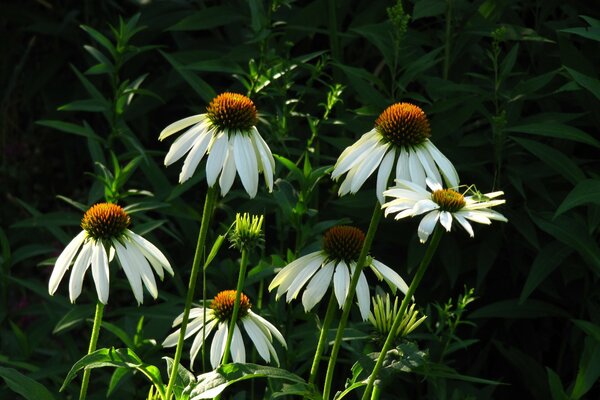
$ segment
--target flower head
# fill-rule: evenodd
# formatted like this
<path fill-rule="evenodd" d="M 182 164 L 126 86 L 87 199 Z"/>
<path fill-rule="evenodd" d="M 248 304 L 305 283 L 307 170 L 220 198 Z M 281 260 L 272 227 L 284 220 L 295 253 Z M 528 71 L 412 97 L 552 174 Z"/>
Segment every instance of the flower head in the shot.
<path fill-rule="evenodd" d="M 240 251 L 244 249 L 248 250 L 258 245 L 262 244 L 263 239 L 262 226 L 264 220 L 264 216 L 258 216 L 245 213 L 243 214 L 237 213 L 234 228 L 229 237 L 232 247 L 236 247 Z"/>
<path fill-rule="evenodd" d="M 324 296 L 329 286 L 333 282 L 334 292 L 340 309 L 345 301 L 349 288 L 351 277 L 356 268 L 356 263 L 363 245 L 365 235 L 360 229 L 350 226 L 336 226 L 327 231 L 324 236 L 323 249 L 303 256 L 290 263 L 277 274 L 269 286 L 270 291 L 277 287 L 276 299 L 287 293 L 285 301 L 289 302 L 297 297 L 306 284 L 302 299 L 302 303 L 306 312 L 310 311 Z M 367 264 L 380 280 L 384 279 L 393 290 L 399 289 L 405 294 L 409 287 L 398 274 L 387 266 L 373 258 L 368 257 Z M 369 311 L 369 286 L 363 271 L 361 271 L 356 290 L 358 305 L 363 320 L 367 319 Z"/>
<path fill-rule="evenodd" d="M 190 309 L 190 323 L 186 329 L 185 339 L 195 335 L 190 352 L 190 365 L 193 365 L 195 359 L 203 344 L 203 330 L 207 338 L 216 328 L 216 332 L 212 340 L 210 352 L 211 367 L 216 368 L 220 363 L 223 357 L 225 349 L 225 343 L 228 335 L 229 323 L 232 317 L 233 310 L 236 294 L 236 290 L 226 290 L 217 294 L 208 307 L 198 307 Z M 279 363 L 277 355 L 272 343 L 274 337 L 286 348 L 286 341 L 275 326 L 251 310 L 252 306 L 247 296 L 241 292 L 240 308 L 230 347 L 231 355 L 234 362 L 245 363 L 246 357 L 246 351 L 240 328 L 242 325 L 255 346 L 259 354 L 266 362 L 270 362 L 271 356 Z M 164 348 L 176 346 L 180 332 L 180 328 L 169 335 L 162 344 Z M 183 317 L 183 313 L 173 321 L 173 327 L 181 324 Z"/>
<path fill-rule="evenodd" d="M 396 213 L 395 220 L 425 214 L 418 227 L 418 235 L 422 243 L 427 241 L 438 221 L 449 232 L 454 219 L 473 237 L 474 233 L 469 221 L 486 224 L 490 224 L 491 220 L 508 221 L 503 215 L 490 208 L 505 203 L 503 199 L 491 200 L 504 194 L 501 190 L 483 195 L 479 193 L 470 196 L 466 196 L 452 189 L 445 189 L 437 182 L 428 179 L 427 184 L 431 191 L 411 182 L 403 180 L 397 180 L 397 185 L 384 192 L 384 196 L 394 198 L 381 206 L 385 209 L 385 216 Z"/>
<path fill-rule="evenodd" d="M 257 122 L 257 111 L 252 101 L 247 97 L 240 94 L 225 92 L 213 99 L 208 106 L 206 113 L 185 118 L 169 125 L 160 134 L 159 141 L 186 128 L 188 128 L 172 145 L 164 160 L 166 167 L 181 158 L 187 153 L 179 178 L 180 183 L 189 179 L 195 171 L 202 158 L 207 154 L 206 173 L 207 182 L 211 188 L 216 184 L 218 178 L 222 196 L 226 195 L 232 186 L 237 172 L 246 191 L 251 198 L 257 194 L 259 173 L 263 172 L 268 189 L 272 191 L 275 162 L 268 146 L 259 133 L 255 126 Z"/>
<path fill-rule="evenodd" d="M 138 304 L 143 302 L 142 282 L 155 299 L 158 295 L 158 291 L 152 269 L 163 279 L 165 269 L 172 275 L 174 273 L 167 259 L 158 248 L 144 238 L 129 230 L 130 218 L 122 207 L 111 203 L 100 203 L 93 206 L 85 213 L 81 223 L 82 231 L 70 242 L 57 259 L 49 281 L 49 292 L 52 296 L 56 291 L 64 275 L 74 261 L 69 281 L 69 293 L 71 302 L 75 302 L 82 290 L 83 278 L 90 265 L 99 301 L 106 305 L 109 295 L 109 264 L 115 254 L 128 279 Z"/>
<path fill-rule="evenodd" d="M 384 110 L 376 120 L 374 128 L 365 134 L 356 142 L 344 150 L 336 162 L 332 175 L 333 180 L 339 179 L 343 174 L 347 174 L 339 189 L 340 196 L 350 193 L 356 193 L 373 172 L 378 169 L 376 189 L 376 194 L 380 204 L 384 202 L 383 192 L 387 187 L 388 180 L 394 168 L 396 179 L 409 180 L 424 187 L 426 178 L 432 179 L 438 182 L 442 182 L 442 178 L 451 187 L 457 187 L 459 183 L 457 172 L 452 164 L 433 144 L 429 139 L 431 132 L 430 126 L 426 115 L 421 108 L 409 103 L 397 103 Z"/>

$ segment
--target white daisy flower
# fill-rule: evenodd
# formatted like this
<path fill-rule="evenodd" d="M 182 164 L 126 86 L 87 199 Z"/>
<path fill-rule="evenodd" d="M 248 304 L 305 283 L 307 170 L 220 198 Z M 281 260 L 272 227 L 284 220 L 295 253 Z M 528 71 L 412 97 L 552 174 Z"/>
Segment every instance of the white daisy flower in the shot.
<path fill-rule="evenodd" d="M 296 298 L 306 284 L 306 288 L 302 296 L 302 301 L 305 311 L 309 312 L 324 296 L 331 282 L 333 282 L 334 291 L 339 307 L 343 307 L 349 288 L 351 277 L 355 270 L 358 257 L 362 248 L 365 236 L 360 229 L 349 226 L 336 226 L 327 231 L 324 236 L 323 245 L 323 250 L 308 254 L 297 259 L 286 266 L 277 274 L 269 286 L 269 291 L 278 288 L 276 295 L 277 299 L 287 292 L 286 301 L 289 302 Z M 384 278 L 392 290 L 400 289 L 403 293 L 407 293 L 408 287 L 404 280 L 392 269 L 373 258 L 368 258 L 368 265 L 380 280 Z M 363 321 L 368 319 L 370 303 L 369 286 L 362 270 L 356 288 L 356 294 L 359 308 Z"/>
<path fill-rule="evenodd" d="M 375 127 L 370 131 L 366 133 L 356 142 L 344 150 L 337 160 L 332 173 L 332 179 L 338 180 L 343 174 L 347 174 L 339 189 L 340 196 L 350 193 L 356 193 L 378 167 L 376 194 L 380 204 L 384 202 L 383 192 L 387 187 L 389 178 L 395 168 L 395 178 L 412 181 L 424 187 L 426 178 L 433 179 L 438 182 L 442 182 L 442 176 L 448 187 L 457 187 L 459 183 L 458 175 L 453 165 L 437 148 L 429 139 L 431 135 L 429 123 L 426 115 L 421 108 L 409 103 L 396 103 L 382 112 L 375 122 Z"/>
<path fill-rule="evenodd" d="M 507 222 L 506 218 L 501 214 L 489 208 L 506 203 L 503 199 L 491 200 L 505 193 L 501 191 L 483 194 L 477 192 L 472 196 L 465 196 L 451 189 L 443 189 L 440 183 L 428 179 L 427 184 L 431 191 L 409 181 L 403 180 L 397 180 L 397 185 L 382 193 L 386 196 L 394 198 L 381 206 L 385 209 L 385 215 L 396 213 L 395 220 L 425 214 L 418 227 L 418 235 L 422 243 L 426 242 L 433 231 L 438 221 L 449 233 L 454 219 L 473 237 L 474 233 L 470 221 L 485 224 L 491 224 L 491 220 Z"/>
<path fill-rule="evenodd" d="M 130 218 L 121 206 L 109 203 L 100 203 L 91 207 L 85 214 L 81 223 L 82 231 L 70 242 L 57 259 L 49 281 L 48 289 L 51 296 L 55 293 L 64 275 L 74 261 L 69 281 L 69 293 L 71 302 L 75 302 L 82 290 L 83 279 L 90 265 L 99 301 L 106 305 L 109 295 L 109 263 L 113 258 L 115 254 L 130 284 L 138 304 L 143 303 L 143 293 L 142 282 L 151 295 L 156 299 L 158 295 L 157 287 L 152 268 L 162 281 L 166 269 L 172 276 L 174 273 L 168 261 L 159 249 L 147 240 L 126 228 L 130 225 Z"/>
<path fill-rule="evenodd" d="M 164 160 L 165 167 L 180 159 L 187 153 L 179 178 L 180 183 L 190 179 L 202 158 L 207 154 L 206 177 L 209 187 L 213 187 L 218 180 L 222 196 L 226 195 L 232 186 L 237 172 L 246 191 L 251 198 L 255 197 L 258 187 L 259 172 L 262 172 L 268 188 L 272 192 L 275 163 L 270 149 L 255 127 L 257 120 L 257 111 L 252 101 L 244 95 L 226 92 L 213 99 L 207 108 L 206 113 L 188 117 L 173 123 L 166 127 L 159 136 L 160 140 L 189 127 L 171 146 Z"/>
<path fill-rule="evenodd" d="M 185 335 L 185 339 L 195 335 L 190 352 L 190 365 L 192 366 L 197 355 L 203 344 L 203 329 L 205 332 L 205 339 L 207 340 L 212 331 L 216 330 L 210 349 L 210 361 L 213 368 L 217 368 L 223 358 L 228 334 L 229 325 L 232 315 L 237 290 L 226 290 L 217 294 L 208 307 L 197 307 L 190 310 L 190 320 Z M 243 338 L 239 326 L 243 326 L 261 357 L 268 363 L 272 356 L 276 363 L 279 364 L 277 354 L 272 344 L 274 336 L 286 348 L 286 341 L 274 325 L 251 310 L 251 304 L 247 296 L 241 292 L 241 299 L 239 312 L 230 347 L 230 351 L 233 362 L 240 363 L 246 363 L 246 352 Z M 177 345 L 180 328 L 169 335 L 162 344 L 163 347 L 171 347 Z M 173 321 L 173 327 L 181 324 L 183 317 L 183 313 Z M 206 313 L 206 320 L 203 319 Z"/>

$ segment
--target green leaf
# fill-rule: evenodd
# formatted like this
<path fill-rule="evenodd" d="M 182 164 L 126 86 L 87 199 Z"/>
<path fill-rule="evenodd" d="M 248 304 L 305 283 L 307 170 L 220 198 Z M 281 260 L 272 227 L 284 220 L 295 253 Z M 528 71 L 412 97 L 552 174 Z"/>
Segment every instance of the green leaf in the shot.
<path fill-rule="evenodd" d="M 273 156 L 277 160 L 291 172 L 293 177 L 299 182 L 302 183 L 304 180 L 304 175 L 303 173 L 298 166 L 297 166 L 290 160 L 282 156 L 274 154 Z"/>
<path fill-rule="evenodd" d="M 594 385 L 600 376 L 600 342 L 587 338 L 582 351 L 579 367 L 573 388 L 571 394 L 571 399 L 579 399 L 587 393 Z"/>
<path fill-rule="evenodd" d="M 173 57 L 170 55 L 161 51 L 160 52 L 175 69 L 201 98 L 208 104 L 216 95 L 214 91 L 211 86 L 198 76 L 190 71 Z"/>
<path fill-rule="evenodd" d="M 84 30 L 87 33 L 95 40 L 109 51 L 113 57 L 116 53 L 115 49 L 113 45 L 109 39 L 93 28 L 89 26 L 85 25 L 80 25 L 80 28 Z"/>
<path fill-rule="evenodd" d="M 102 65 L 106 66 L 109 72 L 113 70 L 114 66 L 110 60 L 108 60 L 104 54 L 94 47 L 89 45 L 83 45 L 84 49 Z"/>
<path fill-rule="evenodd" d="M 298 384 L 302 384 L 306 385 L 306 392 L 314 394 L 305 396 L 305 399 L 318 399 L 319 397 L 303 379 L 298 376 L 283 369 L 272 367 L 253 364 L 243 364 L 233 363 L 220 366 L 214 371 L 197 376 L 197 384 L 194 385 L 190 395 L 191 400 L 214 398 L 221 393 L 229 386 L 237 382 L 252 379 L 259 378 L 280 379 Z"/>
<path fill-rule="evenodd" d="M 124 367 L 139 371 L 147 377 L 154 385 L 164 398 L 164 386 L 161 378 L 160 371 L 157 367 L 143 363 L 141 359 L 130 349 L 110 349 L 104 348 L 95 351 L 85 356 L 75 363 L 67 375 L 60 389 L 61 393 L 76 376 L 78 372 L 84 369 L 89 369 L 107 367 Z"/>
<path fill-rule="evenodd" d="M 21 373 L 15 369 L 11 368 L 0 367 L 0 376 L 11 390 L 25 398 L 27 400 L 54 400 L 53 396 L 43 385 Z"/>
<path fill-rule="evenodd" d="M 64 332 L 77 325 L 81 323 L 88 317 L 93 316 L 94 310 L 91 305 L 73 305 L 71 309 L 63 316 L 53 329 L 52 334 L 58 334 Z"/>
<path fill-rule="evenodd" d="M 225 239 L 225 235 L 218 235 L 218 236 L 213 245 L 210 252 L 207 257 L 203 268 L 206 270 L 212 261 L 218 253 L 219 250 L 222 244 Z"/>
<path fill-rule="evenodd" d="M 577 83 L 582 87 L 586 89 L 594 95 L 598 99 L 600 99 L 600 80 L 593 78 L 565 66 L 564 67 L 565 69 Z"/>
<path fill-rule="evenodd" d="M 173 389 L 175 396 L 176 400 L 188 400 L 190 395 L 191 387 L 196 381 L 196 379 L 193 373 L 180 364 L 177 370 L 177 376 L 175 379 Z M 172 370 L 173 363 L 173 359 L 167 357 L 163 357 L 167 364 L 167 370 L 169 374 Z"/>
<path fill-rule="evenodd" d="M 94 99 L 88 99 L 84 100 L 77 100 L 64 105 L 57 108 L 60 111 L 75 111 L 98 112 L 104 112 L 108 110 L 106 102 L 101 101 Z"/>
<path fill-rule="evenodd" d="M 445 13 L 447 8 L 447 2 L 443 0 L 420 0 L 415 3 L 413 10 L 412 17 L 412 22 L 422 18 L 437 16 Z"/>
<path fill-rule="evenodd" d="M 590 145 L 600 149 L 600 142 L 590 135 L 577 128 L 556 122 L 539 122 L 541 123 L 530 124 L 508 127 L 504 129 L 509 132 L 517 132 L 562 139 L 578 142 Z"/>
<path fill-rule="evenodd" d="M 575 207 L 585 204 L 591 204 L 600 205 L 600 179 L 588 179 L 579 182 L 571 192 L 567 196 L 560 205 L 556 211 L 554 218 Z"/>
<path fill-rule="evenodd" d="M 40 125 L 45 126 L 64 132 L 85 137 L 102 143 L 103 139 L 99 136 L 94 133 L 87 125 L 81 126 L 76 124 L 55 120 L 39 120 L 34 123 Z"/>
<path fill-rule="evenodd" d="M 542 143 L 527 139 L 510 136 L 510 138 L 538 158 L 547 165 L 562 175 L 566 179 L 575 185 L 585 179 L 585 175 L 576 163 L 572 159 L 562 152 L 552 147 Z"/>
<path fill-rule="evenodd" d="M 565 392 L 561 381 L 559 376 L 550 368 L 546 367 L 548 378 L 548 383 L 551 395 L 553 400 L 569 400 L 569 398 Z"/>
<path fill-rule="evenodd" d="M 597 341 L 600 342 L 600 326 L 588 321 L 573 319 L 572 322 L 584 332 L 589 336 L 593 338 Z"/>
<path fill-rule="evenodd" d="M 226 25 L 239 22 L 244 19 L 243 15 L 239 12 L 241 9 L 228 6 L 215 6 L 202 9 L 194 12 L 167 29 L 170 31 L 184 31 L 207 30 Z"/>
<path fill-rule="evenodd" d="M 572 253 L 572 249 L 557 242 L 553 241 L 539 251 L 532 265 L 526 281 L 521 292 L 519 299 L 519 304 L 522 304 L 547 276 L 557 268 L 568 255 Z"/>

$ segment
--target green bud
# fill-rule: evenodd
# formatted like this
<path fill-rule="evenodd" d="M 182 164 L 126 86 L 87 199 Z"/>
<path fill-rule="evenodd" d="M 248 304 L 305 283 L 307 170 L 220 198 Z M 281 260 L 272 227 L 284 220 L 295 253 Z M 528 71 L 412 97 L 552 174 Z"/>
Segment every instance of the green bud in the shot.
<path fill-rule="evenodd" d="M 257 246 L 262 245 L 263 239 L 262 225 L 264 220 L 264 216 L 251 215 L 247 213 L 241 214 L 237 212 L 233 231 L 229 235 L 229 239 L 233 247 L 234 247 L 241 251 L 244 250 L 249 250 Z"/>
<path fill-rule="evenodd" d="M 394 321 L 399 311 L 398 297 L 395 297 L 392 305 L 389 294 L 386 294 L 385 297 L 380 295 L 372 298 L 373 309 L 368 318 L 376 331 L 377 340 L 384 341 L 391 330 Z M 394 334 L 396 338 L 401 338 L 406 336 L 417 328 L 427 317 L 423 315 L 419 317 L 419 311 L 415 309 L 414 302 L 406 311 L 398 328 Z"/>

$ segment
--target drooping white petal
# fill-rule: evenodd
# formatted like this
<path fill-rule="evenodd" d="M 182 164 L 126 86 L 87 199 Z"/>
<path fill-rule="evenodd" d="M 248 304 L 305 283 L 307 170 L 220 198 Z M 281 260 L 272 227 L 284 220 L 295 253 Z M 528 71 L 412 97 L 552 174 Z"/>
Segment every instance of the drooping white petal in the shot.
<path fill-rule="evenodd" d="M 160 133 L 159 138 L 160 141 L 164 140 L 167 137 L 179 131 L 206 119 L 206 114 L 200 114 L 181 119 L 169 125 Z"/>
<path fill-rule="evenodd" d="M 437 209 L 439 209 L 439 205 L 431 200 L 432 199 L 424 199 L 417 202 L 416 202 L 412 209 L 413 215 L 414 216 L 419 215 L 426 212 Z"/>
<path fill-rule="evenodd" d="M 173 276 L 174 272 L 169 262 L 162 252 L 153 244 L 149 241 L 136 233 L 127 229 L 126 232 L 127 236 L 136 244 L 138 248 L 150 262 L 152 266 L 161 279 L 162 280 L 164 276 L 163 268 Z"/>
<path fill-rule="evenodd" d="M 369 289 L 367 281 L 365 275 L 361 270 L 356 289 L 356 294 L 360 313 L 364 322 L 368 319 L 370 308 L 370 302 Z"/>
<path fill-rule="evenodd" d="M 92 273 L 94 280 L 99 301 L 104 304 L 107 303 L 109 296 L 109 279 L 108 258 L 104 247 L 101 242 L 93 243 L 91 260 L 92 268 Z"/>
<path fill-rule="evenodd" d="M 307 264 L 303 269 L 299 270 L 294 279 L 290 285 L 287 292 L 286 301 L 289 302 L 297 297 L 297 296 L 306 283 L 321 266 L 321 263 L 317 262 L 312 262 L 314 263 Z"/>
<path fill-rule="evenodd" d="M 447 232 L 450 232 L 452 223 L 452 215 L 450 212 L 446 211 L 441 211 L 439 221 L 440 219 L 440 224 L 445 228 Z"/>
<path fill-rule="evenodd" d="M 230 142 L 227 149 L 227 153 L 225 159 L 222 172 L 219 179 L 219 185 L 221 189 L 221 196 L 225 196 L 230 189 L 235 179 L 236 173 L 236 167 L 235 158 L 233 154 L 233 146 L 230 140 Z"/>
<path fill-rule="evenodd" d="M 215 183 L 224 166 L 229 142 L 229 137 L 227 131 L 221 131 L 216 136 L 210 149 L 206 167 L 206 176 L 207 182 L 210 187 L 214 186 Z"/>
<path fill-rule="evenodd" d="M 305 312 L 309 312 L 323 297 L 329 286 L 334 270 L 334 262 L 329 262 L 318 271 L 311 280 L 303 294 L 302 298 L 302 302 Z"/>
<path fill-rule="evenodd" d="M 125 246 L 126 248 L 126 252 L 130 255 L 130 259 L 135 263 L 140 273 L 140 276 L 146 288 L 155 300 L 158 296 L 158 290 L 156 282 L 150 266 L 148 262 L 138 248 L 130 242 L 126 242 Z"/>
<path fill-rule="evenodd" d="M 406 294 L 408 290 L 408 286 L 401 276 L 392 269 L 379 261 L 375 259 L 372 259 L 371 268 L 377 271 L 386 281 L 389 285 L 400 290 L 402 293 Z"/>
<path fill-rule="evenodd" d="M 233 138 L 233 153 L 239 176 L 246 191 L 251 198 L 255 198 L 258 188 L 258 167 L 255 152 L 251 141 L 247 135 L 239 133 L 236 133 Z"/>
<path fill-rule="evenodd" d="M 410 181 L 411 179 L 409 164 L 409 154 L 407 150 L 403 147 L 401 147 L 400 152 L 396 166 L 396 180 L 401 180 Z"/>
<path fill-rule="evenodd" d="M 379 134 L 374 130 L 373 130 L 363 135 L 356 143 L 346 148 L 339 157 L 337 161 L 331 176 L 333 180 L 337 180 L 344 173 L 354 168 L 367 158 L 372 150 L 377 146 L 380 141 Z"/>
<path fill-rule="evenodd" d="M 251 137 L 253 144 L 258 155 L 257 159 L 260 163 L 267 188 L 272 192 L 273 184 L 273 173 L 275 166 L 274 159 L 270 150 L 267 144 L 262 138 L 254 126 L 253 128 L 253 133 Z"/>
<path fill-rule="evenodd" d="M 173 163 L 178 160 L 186 154 L 193 146 L 200 137 L 201 136 L 209 134 L 203 125 L 196 125 L 188 130 L 174 141 L 166 155 L 164 161 L 164 165 L 167 166 Z"/>
<path fill-rule="evenodd" d="M 425 183 L 426 175 L 423 167 L 415 151 L 411 149 L 409 151 L 409 169 L 410 173 L 411 181 L 424 187 L 425 187 Z"/>
<path fill-rule="evenodd" d="M 348 292 L 350 280 L 349 272 L 348 267 L 344 261 L 339 261 L 336 267 L 334 275 L 334 290 L 339 307 L 342 308 L 344 304 L 346 296 Z"/>
<path fill-rule="evenodd" d="M 418 227 L 418 235 L 421 243 L 425 243 L 435 227 L 440 214 L 439 211 L 432 211 L 424 216 L 420 223 Z"/>
<path fill-rule="evenodd" d="M 227 335 L 228 335 L 228 324 L 225 322 L 220 322 L 212 342 L 210 352 L 210 358 L 211 366 L 215 369 L 220 364 L 224 354 Z"/>
<path fill-rule="evenodd" d="M 288 348 L 284 338 L 277 328 L 267 320 L 259 315 L 255 313 L 251 310 L 249 310 L 247 315 L 251 316 L 259 327 L 261 326 L 266 328 L 281 344 L 283 347 Z"/>
<path fill-rule="evenodd" d="M 207 150 L 212 138 L 212 134 L 208 132 L 199 137 L 191 149 L 185 160 L 181 171 L 179 177 L 179 182 L 182 183 L 186 181 L 191 178 L 195 171 L 199 163 L 206 153 Z"/>
<path fill-rule="evenodd" d="M 131 258 L 125 247 L 120 242 L 116 241 L 113 244 L 116 250 L 117 258 L 128 280 L 138 305 L 143 303 L 143 291 L 141 277 L 139 270 L 137 267 L 135 262 Z"/>
<path fill-rule="evenodd" d="M 294 280 L 299 271 L 312 264 L 321 265 L 325 259 L 320 250 L 301 257 L 295 260 L 282 269 L 275 277 L 269 286 L 269 291 L 270 291 L 279 286 L 276 297 L 278 299 L 282 294 L 286 292 Z"/>
<path fill-rule="evenodd" d="M 351 187 L 351 193 L 356 193 L 362 186 L 366 180 L 374 171 L 379 165 L 385 153 L 389 146 L 384 144 L 379 144 L 381 145 L 376 146 L 369 156 L 361 165 L 361 167 L 354 176 L 352 180 Z"/>
<path fill-rule="evenodd" d="M 358 166 L 350 170 L 346 176 L 346 177 L 342 182 L 338 190 L 338 196 L 343 196 L 349 193 L 350 193 L 351 187 L 352 182 L 356 174 L 360 169 L 360 165 L 358 165 Z"/>
<path fill-rule="evenodd" d="M 387 186 L 395 158 L 396 153 L 396 149 L 392 146 L 383 159 L 379 167 L 378 171 L 376 187 L 376 192 L 377 198 L 380 204 L 384 204 L 384 197 L 383 193 L 387 188 Z"/>
<path fill-rule="evenodd" d="M 243 338 L 242 337 L 241 332 L 237 324 L 234 326 L 234 330 L 230 347 L 230 351 L 232 358 L 233 362 L 240 363 L 246 363 L 246 354 L 244 346 Z"/>
<path fill-rule="evenodd" d="M 480 211 L 462 211 L 461 214 L 462 215 L 467 219 L 475 222 L 488 225 L 491 224 L 491 221 L 486 214 Z"/>
<path fill-rule="evenodd" d="M 424 148 L 419 147 L 415 152 L 420 161 L 420 162 L 424 169 L 427 177 L 436 181 L 442 184 L 442 179 L 440 174 L 436 166 L 435 162 L 428 151 Z"/>
<path fill-rule="evenodd" d="M 199 351 L 203 345 L 203 334 L 201 329 L 204 325 L 201 325 L 197 330 L 198 332 L 192 343 L 190 351 L 190 365 L 192 369 L 196 357 Z M 204 329 L 205 330 L 204 337 L 204 341 L 208 340 L 209 335 L 217 324 L 219 320 L 215 319 L 205 325 Z M 179 333 L 179 329 L 177 332 L 178 334 L 175 338 L 173 346 L 177 344 Z M 188 332 L 186 330 L 186 337 L 188 336 Z"/>
<path fill-rule="evenodd" d="M 252 318 L 243 318 L 242 322 L 247 333 L 253 343 L 259 354 L 266 362 L 270 362 L 270 353 L 267 344 L 268 341 L 264 334 L 264 333 Z"/>
<path fill-rule="evenodd" d="M 82 285 L 85 274 L 91 262 L 92 250 L 92 242 L 90 241 L 84 245 L 75 261 L 69 280 L 69 292 L 70 300 L 73 304 L 82 291 Z"/>
<path fill-rule="evenodd" d="M 471 225 L 460 213 L 456 213 L 455 215 L 454 213 L 454 217 L 465 230 L 466 230 L 470 237 L 474 237 L 474 233 L 473 229 Z"/>
<path fill-rule="evenodd" d="M 56 260 L 55 265 L 50 277 L 48 285 L 49 294 L 53 295 L 76 254 L 86 237 L 86 231 L 82 231 L 71 240 Z"/>
<path fill-rule="evenodd" d="M 432 142 L 427 139 L 423 144 L 423 145 L 427 150 L 438 166 L 442 176 L 444 177 L 446 183 L 449 188 L 458 188 L 459 184 L 459 178 L 455 168 L 445 155 L 442 154 Z"/>

